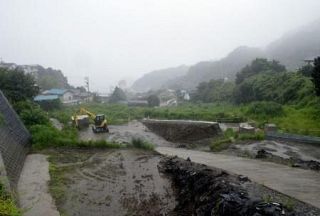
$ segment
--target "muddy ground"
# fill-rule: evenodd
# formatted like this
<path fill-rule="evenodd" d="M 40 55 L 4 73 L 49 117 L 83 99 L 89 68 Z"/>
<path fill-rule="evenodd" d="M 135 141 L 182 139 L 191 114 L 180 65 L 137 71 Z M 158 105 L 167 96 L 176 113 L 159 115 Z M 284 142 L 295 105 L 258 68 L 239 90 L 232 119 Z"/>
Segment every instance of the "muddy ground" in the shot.
<path fill-rule="evenodd" d="M 157 146 L 169 146 L 173 147 L 179 145 L 179 143 L 174 143 L 166 141 L 165 139 L 153 133 L 142 124 L 141 122 L 137 121 L 132 121 L 127 124 L 123 125 L 108 125 L 110 133 L 101 133 L 97 134 L 93 133 L 91 128 L 84 129 L 80 131 L 79 136 L 81 140 L 99 140 L 103 139 L 105 140 L 114 141 L 118 143 L 122 143 L 126 144 L 131 143 L 132 139 L 135 138 L 140 138 L 156 145 Z"/>
<path fill-rule="evenodd" d="M 242 215 L 252 215 L 260 201 L 271 201 L 284 202 L 288 214 L 293 207 L 296 211 L 294 215 L 320 215 L 320 211 L 298 201 L 289 198 L 260 185 L 251 183 L 248 179 L 228 174 L 219 170 L 200 165 L 190 165 L 190 161 L 177 161 L 170 165 L 170 160 L 154 152 L 134 149 L 106 150 L 84 149 L 60 149 L 43 152 L 50 155 L 50 162 L 55 168 L 55 173 L 51 176 L 52 180 L 50 184 L 51 192 L 62 215 L 90 215 L 94 216 L 107 215 L 208 215 L 215 211 L 220 213 L 215 215 L 233 215 L 228 212 L 220 212 L 218 205 L 228 205 L 229 201 L 239 206 L 235 209 L 251 209 L 250 213 Z M 192 146 L 181 143 L 171 143 L 153 133 L 138 121 L 132 121 L 128 125 L 114 126 L 109 126 L 110 133 L 94 134 L 90 128 L 80 132 L 80 139 L 87 140 L 95 140 L 104 139 L 122 143 L 130 143 L 133 138 L 141 138 L 158 146 L 181 147 L 195 147 L 202 150 L 208 147 L 207 141 Z M 269 144 L 246 143 L 239 146 L 234 145 L 223 154 L 237 154 L 249 151 L 255 152 L 259 146 L 270 149 Z M 317 159 L 314 155 L 319 154 L 307 148 L 302 151 L 298 149 L 298 153 L 303 152 L 303 157 L 310 157 Z M 224 204 L 220 202 L 222 198 L 228 201 Z M 233 194 L 231 198 L 222 194 Z M 242 204 L 237 204 L 240 198 Z M 285 147 L 276 145 L 281 149 Z M 287 153 L 279 150 L 280 153 Z M 220 186 L 225 188 L 221 190 Z M 295 150 L 295 146 L 291 149 Z M 211 200 L 214 196 L 215 200 Z"/>
<path fill-rule="evenodd" d="M 160 173 L 157 167 L 162 157 L 154 152 L 140 150 L 129 149 L 125 150 L 72 150 L 62 151 L 52 150 L 50 160 L 56 167 L 58 176 L 52 176 L 52 181 L 56 183 L 60 181 L 59 185 L 63 190 L 63 195 L 53 194 L 56 199 L 56 203 L 59 211 L 66 215 L 82 215 L 90 216 L 113 215 L 167 215 L 173 210 L 176 204 L 174 192 L 170 180 Z"/>

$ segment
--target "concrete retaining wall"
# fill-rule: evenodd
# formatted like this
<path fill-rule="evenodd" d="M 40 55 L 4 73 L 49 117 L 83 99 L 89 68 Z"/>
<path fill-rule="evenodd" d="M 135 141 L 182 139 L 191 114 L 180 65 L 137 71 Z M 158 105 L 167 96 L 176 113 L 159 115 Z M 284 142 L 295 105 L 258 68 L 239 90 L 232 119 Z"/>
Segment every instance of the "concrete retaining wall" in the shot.
<path fill-rule="evenodd" d="M 221 135 L 222 133 L 218 123 L 214 122 L 198 121 L 176 120 L 163 120 L 145 119 L 141 122 L 149 129 L 160 136 L 164 137 L 166 140 L 175 142 L 184 141 L 194 141 L 208 138 L 212 138 Z"/>
<path fill-rule="evenodd" d="M 0 173 L 1 179 L 8 179 L 9 184 L 11 189 L 15 189 L 25 160 L 27 154 L 30 148 L 30 139 L 31 137 L 29 133 L 1 91 L 0 92 L 0 148 L 1 160 L 0 169 Z"/>

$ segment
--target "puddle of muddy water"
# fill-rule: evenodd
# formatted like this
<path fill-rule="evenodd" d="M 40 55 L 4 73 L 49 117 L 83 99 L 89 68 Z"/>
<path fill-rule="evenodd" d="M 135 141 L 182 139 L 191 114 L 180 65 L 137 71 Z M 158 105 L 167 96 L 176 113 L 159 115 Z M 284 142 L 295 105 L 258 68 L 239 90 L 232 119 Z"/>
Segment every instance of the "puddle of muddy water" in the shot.
<path fill-rule="evenodd" d="M 85 152 L 70 151 L 65 153 L 65 158 L 70 157 L 70 162 L 67 160 L 58 160 L 63 156 L 61 152 L 57 154 L 51 154 L 51 160 L 56 165 L 57 169 L 63 170 L 64 186 L 63 196 L 61 196 L 61 200 L 56 200 L 59 210 L 67 215 L 83 215 L 88 216 L 115 215 L 166 215 L 170 213 L 176 205 L 176 201 L 170 180 L 160 173 L 157 167 L 161 158 L 161 156 L 151 152 L 129 149 L 131 150 L 105 150 Z M 76 163 L 74 158 L 74 157 L 78 159 Z M 52 176 L 53 179 L 58 177 Z M 82 159 L 79 163 L 79 158 Z"/>

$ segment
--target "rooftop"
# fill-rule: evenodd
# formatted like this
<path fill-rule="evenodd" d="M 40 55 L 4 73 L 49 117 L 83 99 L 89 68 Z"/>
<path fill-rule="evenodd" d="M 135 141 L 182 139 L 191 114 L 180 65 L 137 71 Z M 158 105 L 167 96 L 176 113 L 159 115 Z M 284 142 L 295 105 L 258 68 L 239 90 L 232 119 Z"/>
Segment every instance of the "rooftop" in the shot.
<path fill-rule="evenodd" d="M 34 101 L 43 101 L 54 100 L 59 98 L 58 95 L 37 95 L 34 99 Z"/>
<path fill-rule="evenodd" d="M 54 89 L 47 90 L 42 93 L 45 95 L 62 95 L 68 90 L 62 89 L 58 89 L 54 88 Z"/>

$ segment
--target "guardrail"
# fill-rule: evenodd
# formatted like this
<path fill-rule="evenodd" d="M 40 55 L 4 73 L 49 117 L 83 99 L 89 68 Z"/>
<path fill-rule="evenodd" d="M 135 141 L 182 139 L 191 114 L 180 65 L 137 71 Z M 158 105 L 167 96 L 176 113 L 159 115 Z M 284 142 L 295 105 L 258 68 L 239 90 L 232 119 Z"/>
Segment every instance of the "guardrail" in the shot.
<path fill-rule="evenodd" d="M 320 146 L 320 137 L 307 136 L 303 135 L 291 134 L 287 133 L 271 132 L 266 132 L 265 134 L 265 138 L 271 140 L 277 139 L 278 140 L 288 141 L 305 143 L 310 144 L 319 144 Z"/>

